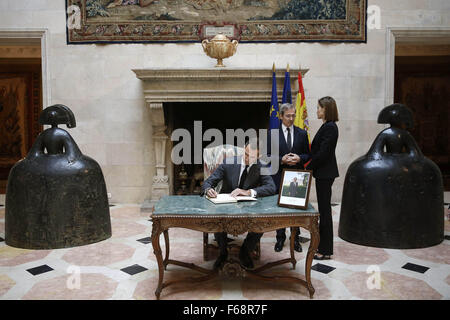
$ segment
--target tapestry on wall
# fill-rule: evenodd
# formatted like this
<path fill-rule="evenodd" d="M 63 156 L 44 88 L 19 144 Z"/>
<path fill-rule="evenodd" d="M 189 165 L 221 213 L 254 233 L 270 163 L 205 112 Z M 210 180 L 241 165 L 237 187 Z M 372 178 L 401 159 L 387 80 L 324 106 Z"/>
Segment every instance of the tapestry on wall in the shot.
<path fill-rule="evenodd" d="M 66 0 L 67 12 L 67 40 L 69 44 L 86 43 L 166 42 L 196 42 L 205 38 L 204 25 L 233 25 L 236 31 L 233 38 L 243 42 L 313 41 L 366 42 L 366 20 L 367 0 Z"/>

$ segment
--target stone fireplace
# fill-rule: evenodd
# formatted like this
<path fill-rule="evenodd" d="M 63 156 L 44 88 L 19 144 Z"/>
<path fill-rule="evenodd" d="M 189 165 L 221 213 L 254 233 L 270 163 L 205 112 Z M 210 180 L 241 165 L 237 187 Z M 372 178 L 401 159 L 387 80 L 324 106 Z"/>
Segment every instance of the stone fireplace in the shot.
<path fill-rule="evenodd" d="M 173 129 L 170 125 L 174 122 L 166 118 L 169 114 L 163 105 L 184 103 L 188 105 L 192 103 L 206 104 L 209 106 L 214 103 L 240 103 L 244 102 L 253 103 L 257 102 L 270 104 L 272 87 L 272 69 L 233 69 L 229 68 L 223 69 L 215 68 L 213 69 L 147 69 L 133 70 L 138 78 L 143 81 L 145 104 L 150 108 L 150 112 L 155 159 L 155 167 L 150 196 L 141 207 L 143 211 L 151 210 L 154 204 L 164 195 L 173 194 L 173 168 L 170 157 L 172 145 L 170 137 Z M 300 71 L 303 77 L 309 69 L 290 69 L 292 96 L 294 101 L 298 90 L 297 76 Z M 281 101 L 284 79 L 286 69 L 276 71 L 278 97 Z M 269 112 L 266 112 L 268 121 Z"/>

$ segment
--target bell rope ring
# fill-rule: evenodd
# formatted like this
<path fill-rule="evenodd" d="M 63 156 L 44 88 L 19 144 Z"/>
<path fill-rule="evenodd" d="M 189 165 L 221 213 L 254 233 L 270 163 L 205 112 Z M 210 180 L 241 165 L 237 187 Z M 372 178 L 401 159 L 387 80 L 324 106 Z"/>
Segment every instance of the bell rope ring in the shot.
<path fill-rule="evenodd" d="M 237 40 L 230 41 L 226 36 L 221 33 L 219 33 L 210 40 L 206 39 L 202 41 L 202 46 L 204 51 L 208 56 L 212 58 L 217 59 L 217 63 L 215 67 L 226 67 L 223 63 L 223 59 L 230 57 L 236 53 L 238 42 Z"/>

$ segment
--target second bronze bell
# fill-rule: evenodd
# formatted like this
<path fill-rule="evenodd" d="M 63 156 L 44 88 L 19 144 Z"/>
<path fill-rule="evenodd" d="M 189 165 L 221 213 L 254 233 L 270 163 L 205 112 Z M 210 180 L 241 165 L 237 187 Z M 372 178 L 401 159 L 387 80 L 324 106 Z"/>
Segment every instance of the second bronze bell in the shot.
<path fill-rule="evenodd" d="M 388 123 L 392 126 L 384 130 L 377 136 L 367 154 L 357 159 L 349 166 L 345 179 L 339 225 L 339 237 L 347 241 L 362 245 L 386 248 L 404 249 L 421 248 L 432 246 L 442 242 L 444 238 L 443 193 L 442 176 L 438 166 L 432 161 L 424 156 L 413 138 L 406 129 L 413 126 L 412 112 L 405 106 L 400 104 L 394 104 L 384 108 L 379 114 L 378 123 Z"/>
<path fill-rule="evenodd" d="M 68 132 L 58 127 L 58 124 L 66 124 L 68 128 L 76 127 L 75 118 L 71 110 L 63 105 L 55 105 L 44 109 L 40 116 L 39 123 L 53 126 L 41 132 L 25 158 L 15 164 L 9 174 L 6 197 L 5 220 L 5 244 L 15 247 L 30 249 L 49 249 L 64 248 L 84 245 L 100 241 L 111 237 L 111 227 L 109 207 L 105 182 L 100 166 L 95 160 L 82 154 L 76 143 Z"/>

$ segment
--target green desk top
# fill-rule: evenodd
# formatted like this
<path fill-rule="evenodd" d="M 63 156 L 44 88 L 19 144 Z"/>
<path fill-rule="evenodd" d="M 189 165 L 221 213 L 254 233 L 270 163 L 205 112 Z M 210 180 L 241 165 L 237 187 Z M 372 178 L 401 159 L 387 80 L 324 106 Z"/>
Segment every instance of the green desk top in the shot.
<path fill-rule="evenodd" d="M 309 216 L 318 214 L 317 210 L 309 203 L 306 210 L 281 207 L 277 205 L 279 195 L 257 198 L 257 201 L 244 201 L 236 203 L 220 204 L 215 204 L 205 198 L 198 195 L 185 195 L 183 196 L 163 196 L 156 204 L 152 215 L 156 217 L 175 216 L 222 216 L 226 217 L 239 216 L 295 216 L 304 215 Z"/>

